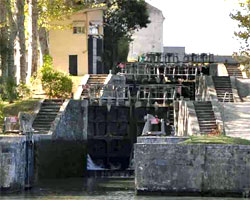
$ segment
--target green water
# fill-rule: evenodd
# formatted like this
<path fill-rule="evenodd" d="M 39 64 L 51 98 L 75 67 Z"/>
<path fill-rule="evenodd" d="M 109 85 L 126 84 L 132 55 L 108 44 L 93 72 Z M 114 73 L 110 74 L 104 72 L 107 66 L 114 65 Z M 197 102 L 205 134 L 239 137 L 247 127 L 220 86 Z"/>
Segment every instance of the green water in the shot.
<path fill-rule="evenodd" d="M 40 183 L 32 189 L 21 193 L 0 195 L 0 200 L 52 200 L 56 199 L 71 200 L 207 200 L 237 200 L 237 198 L 214 198 L 208 197 L 204 198 L 198 197 L 170 197 L 140 196 L 136 196 L 134 190 L 134 179 L 127 180 L 121 179 L 96 179 L 92 178 L 86 179 L 76 178 L 78 179 L 49 180 L 47 180 Z"/>

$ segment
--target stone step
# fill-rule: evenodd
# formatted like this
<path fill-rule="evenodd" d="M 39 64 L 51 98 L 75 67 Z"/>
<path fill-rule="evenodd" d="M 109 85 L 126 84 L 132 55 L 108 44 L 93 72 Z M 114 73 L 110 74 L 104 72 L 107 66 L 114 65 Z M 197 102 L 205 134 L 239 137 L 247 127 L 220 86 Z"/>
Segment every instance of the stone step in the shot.
<path fill-rule="evenodd" d="M 217 128 L 216 122 L 212 106 L 211 102 L 194 102 L 194 104 L 195 110 L 199 125 L 201 134 L 202 133 L 208 133 L 212 131 L 212 130 Z"/>
<path fill-rule="evenodd" d="M 38 118 L 55 118 L 57 116 L 58 112 L 39 112 L 37 116 L 35 117 Z"/>
<path fill-rule="evenodd" d="M 36 120 L 32 123 L 35 124 L 49 124 L 53 123 L 54 120 L 45 120 L 47 121 L 43 120 Z"/>
<path fill-rule="evenodd" d="M 47 113 L 53 112 L 57 112 L 61 109 L 59 108 L 60 109 L 47 108 L 43 108 L 39 111 L 44 112 L 49 112 Z"/>
<path fill-rule="evenodd" d="M 212 110 L 212 106 L 196 106 L 196 110 L 199 111 L 208 110 Z"/>
<path fill-rule="evenodd" d="M 33 129 L 36 130 L 48 130 L 46 131 L 50 130 L 51 126 L 33 126 Z"/>
<path fill-rule="evenodd" d="M 201 124 L 199 123 L 200 128 L 216 128 L 217 126 L 215 123 L 211 124 Z"/>
<path fill-rule="evenodd" d="M 48 104 L 48 103 L 51 104 L 63 104 L 64 100 L 60 99 L 45 99 L 43 103 Z"/>
<path fill-rule="evenodd" d="M 52 124 L 60 110 L 60 108 L 62 105 L 64 100 L 60 99 L 45 99 L 41 106 L 41 107 L 34 121 L 33 122 L 32 127 L 36 130 L 48 131 L 51 127 Z"/>
<path fill-rule="evenodd" d="M 215 118 L 204 118 L 201 120 L 200 118 L 198 121 L 203 124 L 204 123 L 215 123 Z"/>
<path fill-rule="evenodd" d="M 214 116 L 214 115 L 213 111 L 205 112 L 197 112 L 196 110 L 196 115 L 201 118 L 204 117 L 209 117 Z"/>
<path fill-rule="evenodd" d="M 48 112 L 43 111 L 39 112 L 39 114 L 48 115 L 57 115 L 59 113 L 57 112 Z"/>
<path fill-rule="evenodd" d="M 201 116 L 202 115 L 209 115 L 214 114 L 213 110 L 211 109 L 209 110 L 195 110 L 196 114 Z"/>

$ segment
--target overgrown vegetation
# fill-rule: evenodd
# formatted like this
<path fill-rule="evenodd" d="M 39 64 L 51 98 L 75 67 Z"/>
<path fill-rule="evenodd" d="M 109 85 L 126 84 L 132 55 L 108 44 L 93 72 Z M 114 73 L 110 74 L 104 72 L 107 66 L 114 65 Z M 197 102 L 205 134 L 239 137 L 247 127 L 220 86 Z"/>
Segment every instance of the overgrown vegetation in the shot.
<path fill-rule="evenodd" d="M 52 57 L 48 55 L 44 56 L 44 64 L 41 70 L 42 77 L 41 78 L 43 88 L 46 93 L 50 98 L 55 98 L 53 97 L 60 98 L 67 98 L 71 96 L 72 89 L 73 85 L 73 83 L 70 77 L 67 75 L 61 72 L 55 70 L 53 67 Z"/>
<path fill-rule="evenodd" d="M 250 141 L 248 140 L 243 139 L 239 138 L 234 138 L 222 135 L 216 136 L 208 135 L 204 135 L 206 136 L 190 136 L 190 138 L 182 143 L 183 144 L 226 144 L 243 145 L 250 145 Z"/>

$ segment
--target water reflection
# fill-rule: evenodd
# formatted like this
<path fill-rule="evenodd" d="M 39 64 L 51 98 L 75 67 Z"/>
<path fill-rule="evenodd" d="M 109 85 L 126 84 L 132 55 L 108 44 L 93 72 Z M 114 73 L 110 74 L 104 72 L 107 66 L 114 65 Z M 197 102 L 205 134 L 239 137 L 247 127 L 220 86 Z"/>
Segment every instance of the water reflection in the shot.
<path fill-rule="evenodd" d="M 35 187 L 31 190 L 16 194 L 8 194 L 0 196 L 0 200 L 52 200 L 56 199 L 71 200 L 207 200 L 238 200 L 235 198 L 210 198 L 206 197 L 202 198 L 198 197 L 165 197 L 135 196 L 134 187 L 134 179 L 99 179 L 91 178 L 85 179 L 77 178 L 75 179 L 51 180 L 46 180 L 42 181 Z"/>

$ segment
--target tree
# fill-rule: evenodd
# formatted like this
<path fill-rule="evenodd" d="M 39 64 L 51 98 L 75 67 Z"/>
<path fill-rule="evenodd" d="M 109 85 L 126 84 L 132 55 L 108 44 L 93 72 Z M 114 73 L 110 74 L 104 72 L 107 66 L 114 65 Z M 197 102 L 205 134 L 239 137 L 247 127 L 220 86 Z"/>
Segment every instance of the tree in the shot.
<path fill-rule="evenodd" d="M 25 34 L 25 29 L 24 22 L 25 18 L 24 13 L 25 0 L 18 0 L 16 1 L 17 9 L 17 25 L 18 35 L 20 47 L 20 68 L 21 74 L 20 72 L 21 81 L 22 83 L 26 83 L 26 72 L 27 74 L 26 67 L 26 48 L 25 41 L 26 43 Z"/>
<path fill-rule="evenodd" d="M 32 6 L 32 18 L 31 16 L 32 22 L 32 55 L 31 73 L 31 75 L 33 75 L 37 72 L 38 62 L 38 7 L 37 3 L 38 4 L 37 0 L 32 0 L 31 4 Z"/>
<path fill-rule="evenodd" d="M 2 76 L 7 76 L 8 72 L 8 58 L 7 60 L 8 54 L 8 37 L 7 22 L 7 13 L 6 11 L 7 9 L 5 1 L 0 1 L 0 56 L 1 64 Z"/>
<path fill-rule="evenodd" d="M 106 66 L 114 67 L 117 63 L 119 55 L 118 56 L 119 48 L 119 41 L 122 41 L 128 45 L 131 40 L 131 38 L 133 31 L 147 26 L 148 23 L 150 23 L 149 19 L 149 15 L 147 11 L 147 3 L 143 0 L 129 0 L 131 1 L 123 0 L 111 0 L 107 2 L 107 10 L 104 17 L 104 60 Z M 126 45 L 124 44 L 123 48 L 126 50 Z"/>
<path fill-rule="evenodd" d="M 239 52 L 240 53 L 236 53 L 235 56 L 240 62 L 246 66 L 246 71 L 250 76 L 250 48 L 249 44 L 250 36 L 250 2 L 249 0 L 245 0 L 247 1 L 244 3 L 240 3 L 240 11 L 239 9 L 236 13 L 232 13 L 231 16 L 231 18 L 237 21 L 238 23 L 239 30 L 235 32 L 235 36 L 241 40 L 241 48 Z"/>
<path fill-rule="evenodd" d="M 59 21 L 64 19 L 71 15 L 72 13 L 77 11 L 85 6 L 85 4 L 76 4 L 74 0 L 52 0 L 54 1 L 48 0 L 41 0 L 37 1 L 37 11 L 36 11 L 38 15 L 38 31 L 40 47 L 42 55 L 42 56 L 47 55 L 49 55 L 48 33 L 48 30 L 52 28 L 50 22 L 53 21 Z"/>

